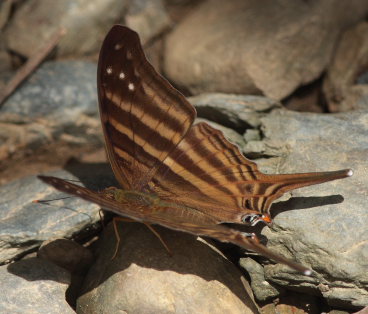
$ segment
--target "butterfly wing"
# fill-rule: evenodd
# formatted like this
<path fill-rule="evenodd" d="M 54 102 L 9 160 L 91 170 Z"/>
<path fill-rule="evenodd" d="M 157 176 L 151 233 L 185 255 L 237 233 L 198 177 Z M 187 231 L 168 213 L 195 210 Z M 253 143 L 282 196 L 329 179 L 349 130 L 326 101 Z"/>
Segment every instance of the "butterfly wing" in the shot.
<path fill-rule="evenodd" d="M 205 123 L 200 123 L 193 126 L 177 147 L 164 161 L 156 175 L 149 184 L 152 189 L 162 196 L 201 210 L 222 222 L 232 222 L 239 223 L 244 215 L 250 213 L 260 213 L 268 215 L 271 203 L 288 191 L 306 186 L 346 177 L 352 174 L 350 169 L 330 172 L 272 175 L 264 174 L 258 170 L 257 165 L 243 156 L 236 145 L 229 142 L 220 131 Z"/>
<path fill-rule="evenodd" d="M 174 230 L 182 231 L 197 235 L 206 236 L 217 239 L 223 242 L 230 242 L 246 249 L 252 250 L 278 262 L 285 264 L 296 270 L 300 271 L 307 275 L 312 274 L 309 269 L 301 265 L 283 257 L 271 251 L 261 244 L 255 236 L 250 236 L 240 231 L 216 224 L 219 223 L 211 217 L 196 210 L 179 206 L 172 206 L 164 202 L 153 207 L 147 207 L 147 210 L 138 210 L 128 205 L 130 204 L 123 204 L 113 199 L 107 197 L 101 193 L 97 193 L 88 189 L 58 178 L 46 176 L 37 176 L 44 182 L 52 186 L 61 191 L 68 193 L 97 204 L 103 208 L 119 215 L 128 217 L 132 219 L 161 225 Z"/>
<path fill-rule="evenodd" d="M 147 60 L 142 49 L 138 35 L 130 29 L 120 25 L 115 25 L 106 36 L 101 49 L 97 73 L 100 113 L 108 157 L 115 175 L 120 184 L 126 189 L 141 190 L 155 174 L 160 164 L 175 148 L 188 131 L 193 122 L 196 115 L 194 107 L 188 103 L 184 96 L 174 88 L 161 76 L 154 69 Z"/>

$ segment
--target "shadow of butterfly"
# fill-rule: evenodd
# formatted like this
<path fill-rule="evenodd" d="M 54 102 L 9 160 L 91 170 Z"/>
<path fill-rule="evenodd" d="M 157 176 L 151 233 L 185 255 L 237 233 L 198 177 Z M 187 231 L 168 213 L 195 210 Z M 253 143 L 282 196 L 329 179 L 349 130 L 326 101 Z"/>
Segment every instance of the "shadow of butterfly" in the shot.
<path fill-rule="evenodd" d="M 182 95 L 157 73 L 145 57 L 138 35 L 127 27 L 115 25 L 106 36 L 101 49 L 97 73 L 100 113 L 105 139 L 107 154 L 115 176 L 123 189 L 108 189 L 99 193 L 54 177 L 39 176 L 39 178 L 57 189 L 95 203 L 107 210 L 122 216 L 147 223 L 161 225 L 171 229 L 214 238 L 224 242 L 230 242 L 247 249 L 252 250 L 307 274 L 312 273 L 309 269 L 269 250 L 259 242 L 255 235 L 241 232 L 223 225 L 222 223 L 242 223 L 253 226 L 259 222 L 271 223 L 269 210 L 272 202 L 288 191 L 302 187 L 351 176 L 353 172 L 348 169 L 339 171 L 295 174 L 267 175 L 260 172 L 255 163 L 245 158 L 236 146 L 225 139 L 222 132 L 205 123 L 193 124 L 196 114 L 194 107 Z"/>

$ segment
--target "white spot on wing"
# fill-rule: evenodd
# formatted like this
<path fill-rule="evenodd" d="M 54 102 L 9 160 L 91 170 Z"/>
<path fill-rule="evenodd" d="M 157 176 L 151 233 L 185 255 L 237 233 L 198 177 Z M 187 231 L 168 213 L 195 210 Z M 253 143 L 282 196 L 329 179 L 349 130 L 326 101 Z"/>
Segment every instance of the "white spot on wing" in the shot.
<path fill-rule="evenodd" d="M 122 71 L 119 75 L 119 79 L 124 79 L 125 77 L 124 71 L 123 73 Z"/>
<path fill-rule="evenodd" d="M 122 44 L 118 43 L 114 46 L 115 51 L 116 50 L 120 50 L 123 46 Z"/>
<path fill-rule="evenodd" d="M 109 74 L 112 74 L 113 71 L 111 66 L 109 66 L 109 68 L 108 66 L 106 70 L 107 74 L 111 75 Z"/>
<path fill-rule="evenodd" d="M 128 89 L 131 91 L 132 91 L 136 88 L 135 87 L 133 83 L 129 83 L 128 85 Z"/>

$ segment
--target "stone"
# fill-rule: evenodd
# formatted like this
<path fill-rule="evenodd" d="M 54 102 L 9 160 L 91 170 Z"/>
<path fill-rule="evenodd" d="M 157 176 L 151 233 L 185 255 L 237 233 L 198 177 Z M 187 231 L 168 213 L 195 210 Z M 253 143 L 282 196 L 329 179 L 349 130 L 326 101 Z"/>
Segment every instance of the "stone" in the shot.
<path fill-rule="evenodd" d="M 278 296 L 285 290 L 281 288 L 276 285 L 273 285 L 269 282 L 265 280 L 264 272 L 264 268 L 252 258 L 240 258 L 239 265 L 246 270 L 249 275 L 251 279 L 251 287 L 256 299 L 260 301 L 265 301 L 269 299 L 274 298 Z"/>
<path fill-rule="evenodd" d="M 323 90 L 330 112 L 339 112 L 359 109 L 364 110 L 368 110 L 368 85 L 363 79 L 361 83 L 357 80 L 362 71 L 366 69 L 368 65 L 368 22 L 362 22 L 357 25 L 348 29 L 343 35 L 337 48 L 333 61 L 329 67 L 324 81 Z"/>
<path fill-rule="evenodd" d="M 60 313 L 71 314 L 75 312 L 67 302 L 65 298 L 66 291 L 70 283 L 70 274 L 65 270 L 47 261 L 36 258 L 32 258 L 23 260 L 7 265 L 0 266 L 0 282 L 2 293 L 0 293 L 0 312 L 3 313 Z"/>
<path fill-rule="evenodd" d="M 154 37 L 157 36 L 167 29 L 168 29 L 171 24 L 170 18 L 165 8 L 164 4 L 162 0 L 135 0 L 130 2 L 125 17 L 125 25 L 138 32 L 142 44 L 144 45 L 150 40 Z"/>
<path fill-rule="evenodd" d="M 315 171 L 325 171 L 352 168 L 355 174 L 350 178 L 308 187 L 292 191 L 290 200 L 277 202 L 272 207 L 274 222 L 272 228 L 264 228 L 261 233 L 268 239 L 267 246 L 282 255 L 288 256 L 313 269 L 315 273 L 309 278 L 291 271 L 282 265 L 265 265 L 265 279 L 279 285 L 313 293 L 321 293 L 329 305 L 355 309 L 368 303 L 367 283 L 368 237 L 366 230 L 367 213 L 366 206 L 367 191 L 364 187 L 368 185 L 368 177 L 366 159 L 368 148 L 367 134 L 368 130 L 368 114 L 363 112 L 328 115 L 299 113 L 283 110 L 275 110 L 261 120 L 264 146 L 268 161 L 274 155 L 278 161 L 272 169 L 266 161 L 257 160 L 258 165 L 264 170 L 264 163 L 269 173 L 293 173 Z M 267 151 L 268 142 L 280 144 L 279 152 L 275 149 Z"/>
<path fill-rule="evenodd" d="M 282 0 L 264 2 L 237 0 L 224 2 L 220 0 L 209 0 L 200 4 L 187 15 L 167 37 L 164 62 L 164 70 L 168 77 L 180 86 L 184 86 L 193 94 L 208 92 L 218 92 L 242 94 L 263 94 L 268 97 L 280 100 L 288 96 L 300 86 L 310 83 L 319 77 L 329 64 L 338 39 L 342 31 L 348 27 L 364 19 L 368 11 L 368 1 L 342 2 L 338 0 L 328 1 L 304 1 Z"/>
<path fill-rule="evenodd" d="M 96 205 L 78 198 L 67 197 L 62 193 L 43 183 L 33 175 L 19 180 L 14 181 L 0 187 L 0 263 L 6 263 L 38 248 L 43 242 L 56 237 L 65 237 L 69 238 L 86 228 L 93 228 L 94 224 L 100 220 L 99 213 L 100 207 Z M 67 179 L 81 180 L 81 178 L 72 175 L 65 171 L 48 172 L 48 174 Z M 37 203 L 31 202 L 36 199 L 43 200 L 54 200 L 47 203 Z M 95 171 L 95 179 L 103 183 L 103 176 L 99 176 Z"/>
<path fill-rule="evenodd" d="M 80 55 L 90 54 L 97 52 L 100 47 L 102 38 L 116 21 L 121 21 L 129 1 L 113 0 L 96 0 L 92 2 L 88 0 L 63 0 L 45 1 L 31 0 L 25 2 L 16 10 L 5 31 L 6 41 L 8 48 L 27 58 L 31 56 L 47 42 L 52 35 L 59 27 L 63 27 L 67 32 L 58 45 L 57 56 Z M 32 32 L 29 32 L 30 25 L 32 25 Z"/>
<path fill-rule="evenodd" d="M 154 226 L 174 255 L 170 256 L 158 239 L 147 227 L 139 223 L 118 223 L 118 229 L 121 240 L 117 256 L 111 260 L 116 244 L 111 224 L 106 230 L 97 249 L 99 255 L 95 263 L 90 270 L 85 282 L 84 291 L 77 301 L 77 313 L 101 312 L 116 313 L 122 311 L 133 313 L 232 313 L 258 313 L 257 308 L 244 286 L 245 281 L 238 269 L 221 254 L 202 241 L 197 241 L 195 236 Z"/>
<path fill-rule="evenodd" d="M 7 178 L 13 179 L 35 173 L 33 164 L 38 162 L 44 165 L 48 163 L 60 165 L 65 164 L 68 159 L 82 152 L 90 152 L 104 146 L 104 142 L 98 110 L 96 87 L 95 79 L 96 75 L 96 64 L 82 61 L 60 61 L 44 63 L 29 79 L 25 81 L 3 105 L 0 109 L 0 161 L 2 165 L 2 173 L 0 184 L 6 183 Z M 48 151 L 51 157 L 42 160 Z M 25 163 L 28 167 L 22 167 Z"/>
<path fill-rule="evenodd" d="M 60 238 L 58 239 L 51 239 L 43 243 L 37 252 L 37 256 L 40 258 L 45 259 L 67 270 L 71 273 L 79 273 L 83 274 L 89 267 L 93 261 L 93 256 L 92 252 L 88 249 L 79 244 L 74 241 L 67 239 Z"/>
<path fill-rule="evenodd" d="M 261 96 L 239 95 L 235 95 L 219 93 L 207 93 L 187 98 L 194 105 L 200 118 L 206 119 L 239 131 L 244 131 L 246 129 L 259 127 L 261 123 L 260 119 L 274 109 L 282 107 L 280 103 L 271 99 Z"/>

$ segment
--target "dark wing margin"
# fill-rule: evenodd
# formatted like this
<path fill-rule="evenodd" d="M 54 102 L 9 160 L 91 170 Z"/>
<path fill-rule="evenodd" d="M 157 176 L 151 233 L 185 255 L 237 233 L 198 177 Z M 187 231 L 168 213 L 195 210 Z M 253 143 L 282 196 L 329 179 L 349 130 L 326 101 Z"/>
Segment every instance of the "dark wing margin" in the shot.
<path fill-rule="evenodd" d="M 120 25 L 115 25 L 106 36 L 101 49 L 98 66 L 97 80 L 101 119 L 106 145 L 108 157 L 115 175 L 122 188 L 140 191 L 155 174 L 160 164 L 175 148 L 185 135 L 194 121 L 196 114 L 194 107 L 188 102 L 182 94 L 170 85 L 168 81 L 158 74 L 146 59 L 137 34 L 128 28 Z"/>
<path fill-rule="evenodd" d="M 249 235 L 234 229 L 229 228 L 225 226 L 216 224 L 216 221 L 200 212 L 196 211 L 186 211 L 184 208 L 176 207 L 171 208 L 166 205 L 156 207 L 152 210 L 143 212 L 129 207 L 129 204 L 123 204 L 88 189 L 58 178 L 47 176 L 38 176 L 39 179 L 59 190 L 97 204 L 103 208 L 119 215 L 131 218 L 138 221 L 143 221 L 161 225 L 174 230 L 181 231 L 197 235 L 211 237 L 223 242 L 232 243 L 239 246 L 259 253 L 277 262 L 288 265 L 290 267 L 307 275 L 311 275 L 312 271 L 302 265 L 281 256 L 263 246 L 254 235 L 251 238 Z M 178 210 L 181 212 L 174 212 Z"/>

